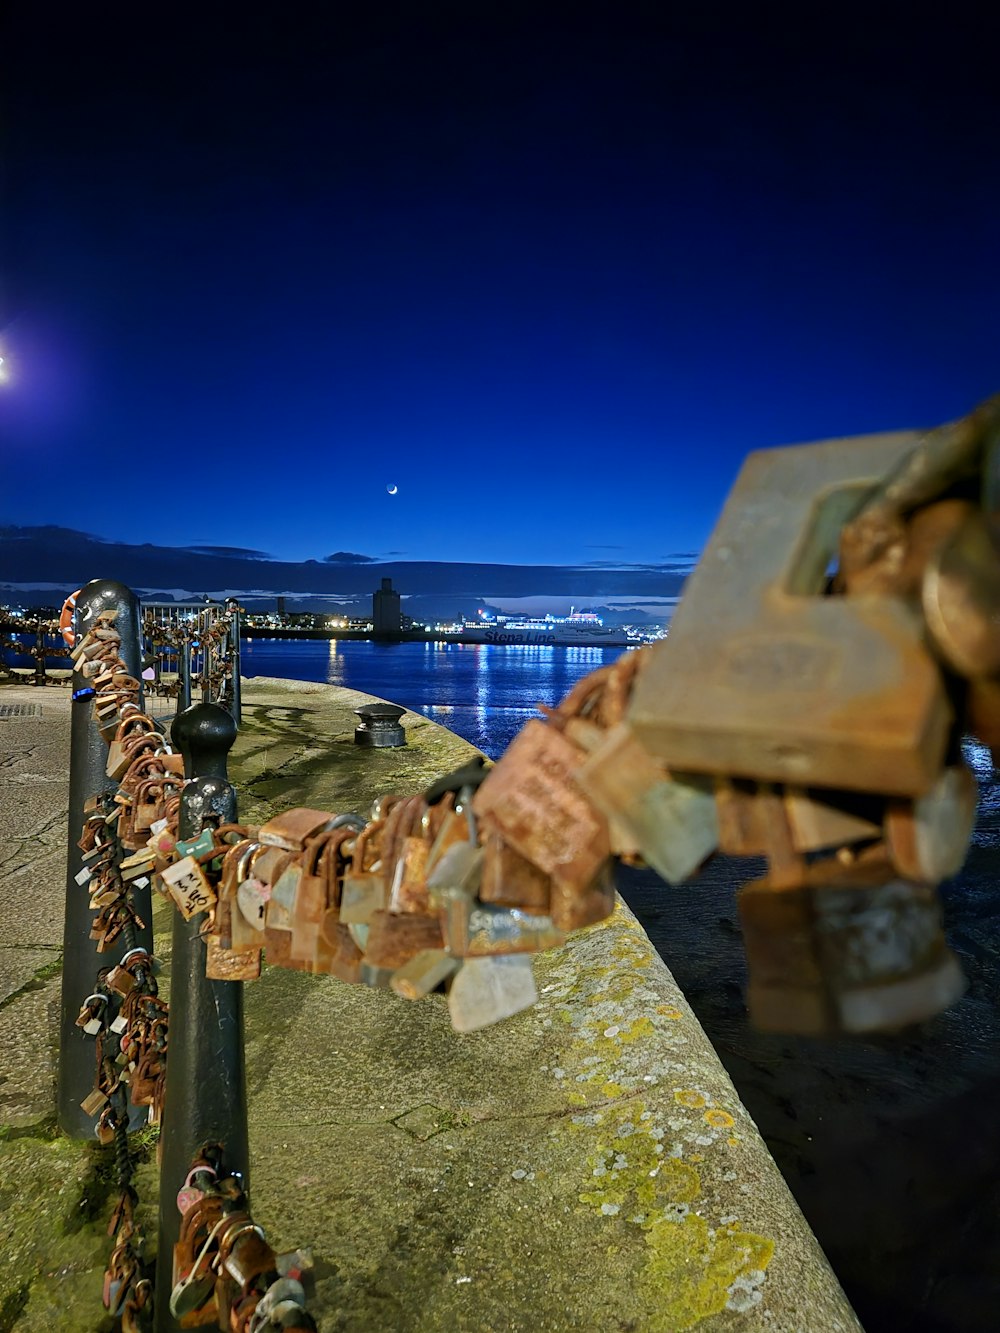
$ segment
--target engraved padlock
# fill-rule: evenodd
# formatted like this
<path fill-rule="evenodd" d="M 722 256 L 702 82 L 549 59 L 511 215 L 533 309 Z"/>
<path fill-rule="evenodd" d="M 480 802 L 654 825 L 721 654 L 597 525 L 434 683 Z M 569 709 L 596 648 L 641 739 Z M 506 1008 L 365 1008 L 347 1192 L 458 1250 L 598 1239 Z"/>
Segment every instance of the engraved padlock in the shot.
<path fill-rule="evenodd" d="M 925 646 L 923 619 L 918 609 L 900 597 L 823 595 L 842 524 L 858 511 L 877 480 L 904 457 L 919 437 L 913 431 L 756 452 L 747 460 L 674 617 L 668 637 L 653 647 L 649 661 L 635 684 L 626 719 L 644 746 L 670 769 L 911 797 L 924 793 L 934 782 L 946 752 L 952 716 L 941 672 Z"/>
<path fill-rule="evenodd" d="M 566 739 L 555 727 L 533 719 L 525 725 L 480 786 L 471 805 L 488 831 L 497 830 L 510 845 L 550 876 L 585 886 L 592 880 L 610 853 L 608 822 L 573 779 L 586 753 Z"/>

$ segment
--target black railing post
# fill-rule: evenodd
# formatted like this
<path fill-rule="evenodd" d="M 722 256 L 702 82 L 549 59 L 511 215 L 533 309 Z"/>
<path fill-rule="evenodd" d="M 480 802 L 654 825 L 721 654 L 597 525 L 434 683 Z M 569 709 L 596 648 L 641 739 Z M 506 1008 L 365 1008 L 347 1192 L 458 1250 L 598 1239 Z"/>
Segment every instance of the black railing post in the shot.
<path fill-rule="evenodd" d="M 44 686 L 46 682 L 46 651 L 44 623 L 40 615 L 36 622 L 36 638 L 34 654 L 36 664 L 35 669 L 35 678 L 33 682 L 34 686 Z"/>
<path fill-rule="evenodd" d="M 77 882 L 84 864 L 78 845 L 84 822 L 84 804 L 90 796 L 116 789 L 117 783 L 107 776 L 108 746 L 99 733 L 91 692 L 78 699 L 78 692 L 90 689 L 90 680 L 75 669 L 72 679 L 69 814 L 57 1105 L 60 1129 L 71 1138 L 92 1138 L 95 1120 L 81 1109 L 80 1102 L 92 1091 L 95 1075 L 95 1049 L 75 1024 L 82 1002 L 93 991 L 97 971 L 116 962 L 129 947 L 142 947 L 152 954 L 150 888 L 132 888 L 133 902 L 147 928 L 136 931 L 131 945 L 123 937 L 119 945 L 101 953 L 89 937 L 93 919 L 87 889 Z M 77 598 L 76 615 L 77 635 L 83 635 L 101 610 L 117 610 L 116 626 L 121 638 L 120 652 L 129 674 L 141 679 L 140 603 L 130 589 L 112 580 L 96 580 L 86 585 Z M 135 1125 L 146 1122 L 146 1110 L 135 1111 Z"/>
<path fill-rule="evenodd" d="M 201 680 L 202 702 L 207 703 L 212 702 L 211 689 L 212 655 L 212 642 L 209 637 L 212 621 L 210 609 L 206 607 L 199 615 L 199 631 L 201 658 Z"/>
<path fill-rule="evenodd" d="M 230 645 L 231 683 L 230 710 L 238 727 L 241 725 L 242 718 L 241 681 L 241 619 L 239 601 L 234 598 L 227 600 L 226 604 L 229 611 L 230 621 L 229 635 Z"/>
<path fill-rule="evenodd" d="M 190 632 L 186 626 L 179 625 L 178 630 L 180 642 L 178 648 L 178 677 L 177 716 L 191 706 L 192 698 L 192 660 L 191 637 Z"/>
<path fill-rule="evenodd" d="M 221 1143 L 227 1168 L 242 1173 L 248 1189 L 248 1147 L 243 1025 L 243 983 L 206 979 L 206 945 L 200 934 L 206 916 L 200 913 L 186 922 L 178 911 L 174 918 L 171 967 L 170 1038 L 161 1137 L 161 1178 L 155 1326 L 158 1333 L 171 1333 L 179 1327 L 169 1310 L 173 1248 L 179 1236 L 180 1216 L 175 1199 L 193 1159 L 206 1142 Z M 172 741 L 184 756 L 186 776 L 196 779 L 185 787 L 181 800 L 179 832 L 182 839 L 196 837 L 210 816 L 217 816 L 220 822 L 236 821 L 236 794 L 226 775 L 227 755 L 236 737 L 236 725 L 229 713 L 218 705 L 199 703 L 178 714 L 171 728 Z"/>

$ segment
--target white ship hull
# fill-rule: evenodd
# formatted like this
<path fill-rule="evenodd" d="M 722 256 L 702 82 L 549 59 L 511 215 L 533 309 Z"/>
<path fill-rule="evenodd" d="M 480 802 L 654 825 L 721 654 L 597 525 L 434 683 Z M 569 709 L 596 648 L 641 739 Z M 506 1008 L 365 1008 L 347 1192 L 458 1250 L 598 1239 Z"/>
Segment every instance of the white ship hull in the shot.
<path fill-rule="evenodd" d="M 515 645 L 616 648 L 628 646 L 630 642 L 624 630 L 596 628 L 586 630 L 566 629 L 558 626 L 551 628 L 519 628 L 506 625 L 488 627 L 470 626 L 448 637 L 450 641 L 507 646 Z"/>

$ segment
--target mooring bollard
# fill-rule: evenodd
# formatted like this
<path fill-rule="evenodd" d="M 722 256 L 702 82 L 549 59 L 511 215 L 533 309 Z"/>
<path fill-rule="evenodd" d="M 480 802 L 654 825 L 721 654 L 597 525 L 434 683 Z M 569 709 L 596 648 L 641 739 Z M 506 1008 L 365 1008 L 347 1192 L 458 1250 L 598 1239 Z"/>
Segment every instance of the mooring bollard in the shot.
<path fill-rule="evenodd" d="M 70 1137 L 93 1139 L 95 1121 L 79 1105 L 94 1086 L 95 1051 L 75 1023 L 83 1001 L 93 990 L 97 970 L 114 965 L 129 948 L 140 947 L 153 952 L 149 887 L 131 889 L 137 913 L 146 924 L 145 929 L 124 931 L 118 945 L 101 954 L 90 937 L 93 915 L 87 891 L 78 882 L 84 865 L 78 843 L 83 828 L 85 803 L 90 796 L 114 790 L 118 784 L 107 776 L 108 748 L 98 729 L 89 679 L 74 669 L 72 688 L 68 845 L 64 931 L 57 1105 L 60 1129 Z M 120 653 L 130 674 L 139 679 L 141 662 L 140 606 L 134 592 L 116 581 L 97 580 L 87 584 L 76 599 L 76 634 L 85 633 L 100 611 L 117 611 L 116 626 L 121 636 Z M 129 1121 L 136 1129 L 146 1121 L 146 1108 L 132 1108 Z"/>
<path fill-rule="evenodd" d="M 159 1230 L 156 1287 L 156 1333 L 171 1333 L 180 1326 L 169 1312 L 169 1298 L 173 1284 L 172 1259 L 180 1228 L 177 1194 L 196 1155 L 207 1142 L 221 1144 L 227 1169 L 241 1173 L 248 1191 L 248 1146 L 243 1024 L 243 983 L 206 979 L 206 945 L 200 934 L 206 918 L 202 912 L 186 922 L 178 911 L 174 917 L 171 960 L 170 1041 L 162 1122 Z M 236 822 L 236 797 L 226 771 L 227 756 L 236 738 L 236 722 L 222 706 L 199 702 L 176 716 L 171 728 L 172 741 L 184 756 L 186 776 L 196 779 L 185 787 L 181 800 L 179 833 L 182 840 L 197 837 L 209 817 L 216 816 L 220 822 Z"/>
<path fill-rule="evenodd" d="M 389 704 L 369 704 L 354 710 L 360 721 L 355 730 L 354 741 L 356 745 L 373 748 L 388 748 L 406 745 L 405 731 L 399 720 L 407 710 L 398 706 Z"/>

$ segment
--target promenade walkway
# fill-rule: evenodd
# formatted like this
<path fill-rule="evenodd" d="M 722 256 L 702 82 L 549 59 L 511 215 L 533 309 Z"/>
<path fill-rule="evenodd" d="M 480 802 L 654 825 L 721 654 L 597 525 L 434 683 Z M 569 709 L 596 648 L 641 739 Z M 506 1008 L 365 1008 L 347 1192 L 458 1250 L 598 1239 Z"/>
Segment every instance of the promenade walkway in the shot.
<path fill-rule="evenodd" d="M 269 967 L 246 991 L 252 1210 L 277 1248 L 312 1247 L 316 1284 L 311 1307 L 322 1330 L 479 1331 L 614 1330 L 660 1333 L 683 1329 L 844 1333 L 859 1327 L 829 1267 L 685 999 L 630 911 L 621 903 L 610 926 L 583 931 L 536 963 L 538 1006 L 483 1033 L 455 1034 L 440 996 L 411 1005 L 390 994 Z M 55 1087 L 66 841 L 70 693 L 13 685 L 0 692 L 0 1329 L 111 1330 L 100 1299 L 111 1188 L 104 1149 L 62 1138 L 55 1125 Z M 333 687 L 257 678 L 244 684 L 244 723 L 230 761 L 243 819 L 256 822 L 293 805 L 365 810 L 377 793 L 416 790 L 469 756 L 471 746 L 428 720 L 408 713 L 406 749 L 370 752 L 353 746 L 354 709 L 369 697 Z M 151 1235 L 155 1235 L 156 1172 L 151 1149 L 138 1181 Z M 169 916 L 161 902 L 153 920 L 168 977 Z"/>

